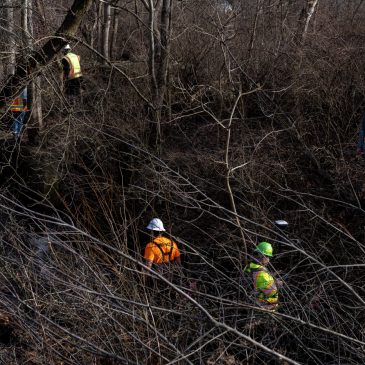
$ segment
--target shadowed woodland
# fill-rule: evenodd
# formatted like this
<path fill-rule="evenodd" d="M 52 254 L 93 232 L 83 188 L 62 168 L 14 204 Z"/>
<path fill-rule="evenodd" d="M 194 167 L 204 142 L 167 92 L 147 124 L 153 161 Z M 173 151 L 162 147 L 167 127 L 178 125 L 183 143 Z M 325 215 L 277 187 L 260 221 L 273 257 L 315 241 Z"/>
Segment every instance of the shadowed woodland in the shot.
<path fill-rule="evenodd" d="M 364 78 L 365 2 L 358 0 L 4 0 L 0 5 L 0 65 L 1 133 L 5 135 L 11 127 L 4 102 L 27 84 L 30 97 L 29 116 L 19 140 L 0 137 L 0 261 L 0 364 L 88 364 L 103 365 L 126 364 L 328 364 L 365 364 L 364 158 L 356 155 L 357 131 L 364 104 Z M 255 306 L 243 269 L 260 239 L 273 243 L 275 253 L 269 269 L 284 283 L 280 291 L 280 309 L 273 314 Z M 149 239 L 145 226 L 152 217 L 160 217 L 182 253 L 183 268 L 172 267 L 169 277 L 145 266 L 142 252 Z M 61 51 L 68 42 L 81 59 L 83 89 L 81 97 L 71 100 L 63 93 Z M 286 233 L 276 230 L 272 221 L 285 218 L 290 224 Z"/>

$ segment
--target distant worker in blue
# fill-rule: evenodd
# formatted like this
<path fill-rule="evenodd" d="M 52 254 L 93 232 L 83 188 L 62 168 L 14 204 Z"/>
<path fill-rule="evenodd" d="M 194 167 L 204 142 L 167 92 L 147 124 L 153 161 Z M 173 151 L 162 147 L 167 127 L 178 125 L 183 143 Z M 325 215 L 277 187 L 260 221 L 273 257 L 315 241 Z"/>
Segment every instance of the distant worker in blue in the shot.
<path fill-rule="evenodd" d="M 13 123 L 11 128 L 15 138 L 19 138 L 22 130 L 25 119 L 27 115 L 28 109 L 28 92 L 27 87 L 24 87 L 21 92 L 19 96 L 15 99 L 10 107 L 10 109 L 12 113 L 13 119 Z"/>
<path fill-rule="evenodd" d="M 11 131 L 16 140 L 20 137 L 24 124 L 26 120 L 28 109 L 28 93 L 26 85 L 15 98 L 9 100 L 9 104 L 1 108 L 2 112 L 6 113 L 10 111 L 11 121 Z"/>

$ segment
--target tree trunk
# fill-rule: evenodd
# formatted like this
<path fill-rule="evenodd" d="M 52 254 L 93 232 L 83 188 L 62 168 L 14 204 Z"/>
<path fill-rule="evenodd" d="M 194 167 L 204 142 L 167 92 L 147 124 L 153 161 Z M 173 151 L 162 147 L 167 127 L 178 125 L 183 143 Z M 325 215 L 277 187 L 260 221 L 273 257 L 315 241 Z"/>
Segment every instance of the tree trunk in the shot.
<path fill-rule="evenodd" d="M 171 0 L 163 0 L 161 14 L 161 26 L 160 35 L 161 33 L 160 40 L 160 56 L 158 74 L 158 83 L 159 87 L 165 88 L 166 86 L 167 74 L 169 57 L 170 53 L 170 42 L 171 20 L 171 11 L 172 9 Z"/>
<path fill-rule="evenodd" d="M 12 0 L 5 0 L 6 11 L 7 21 L 8 38 L 9 42 L 8 44 L 9 60 L 7 71 L 8 74 L 12 75 L 15 73 L 16 53 L 16 47 L 14 29 L 14 10 L 12 2 Z"/>
<path fill-rule="evenodd" d="M 98 11 L 99 7 L 94 1 L 93 12 L 95 16 L 95 19 L 91 28 L 90 35 L 90 41 L 89 41 L 91 48 L 94 48 L 98 46 L 96 45 L 95 45 L 97 41 L 96 37 L 98 28 L 99 20 L 99 15 Z"/>
<path fill-rule="evenodd" d="M 28 19 L 29 13 L 28 14 L 29 6 L 29 0 L 22 0 L 21 13 L 21 20 L 22 36 L 23 46 L 26 47 L 26 53 L 28 53 L 29 49 L 27 49 L 30 45 L 30 39 L 28 23 Z"/>
<path fill-rule="evenodd" d="M 103 26 L 103 4 L 104 3 L 100 2 L 98 8 L 97 17 L 98 21 L 97 36 L 96 44 L 95 46 L 98 51 L 102 54 L 103 52 L 102 42 Z"/>
<path fill-rule="evenodd" d="M 256 37 L 257 26 L 258 22 L 259 15 L 262 7 L 262 2 L 261 0 L 257 0 L 256 6 L 256 10 L 254 20 L 253 26 L 252 27 L 250 40 L 248 50 L 248 59 L 247 64 L 249 64 L 252 54 Z"/>
<path fill-rule="evenodd" d="M 55 34 L 55 36 L 49 39 L 40 50 L 36 52 L 32 52 L 30 56 L 25 58 L 25 60 L 19 61 L 16 66 L 14 75 L 11 76 L 0 92 L 0 105 L 5 105 L 8 98 L 19 93 L 24 83 L 29 83 L 30 80 L 26 77 L 35 77 L 41 68 L 51 62 L 57 54 L 68 42 L 68 38 L 72 38 L 76 33 L 85 14 L 90 7 L 92 0 L 75 0 L 72 6 L 60 27 Z"/>
<path fill-rule="evenodd" d="M 309 24 L 318 3 L 318 0 L 305 0 L 305 3 L 303 8 L 299 17 L 298 25 L 298 29 L 296 35 L 296 39 L 299 44 L 303 43 L 304 42 L 307 35 Z"/>
<path fill-rule="evenodd" d="M 114 8 L 113 19 L 113 29 L 110 44 L 110 58 L 113 59 L 115 58 L 116 49 L 117 45 L 118 32 L 119 24 L 119 14 L 117 10 L 115 9 Z"/>
<path fill-rule="evenodd" d="M 37 9 L 37 13 L 38 13 L 42 21 L 43 25 L 45 25 L 46 21 L 45 9 L 44 6 L 43 0 L 36 0 L 36 4 L 35 4 Z"/>
<path fill-rule="evenodd" d="M 308 10 L 304 28 L 302 38 L 303 42 L 304 41 L 306 37 L 310 21 L 312 17 L 316 7 L 318 3 L 318 0 L 309 0 L 308 3 Z"/>
<path fill-rule="evenodd" d="M 172 7 L 172 3 L 171 0 L 162 0 L 159 8 L 155 8 L 152 0 L 149 3 L 150 35 L 150 56 L 149 54 L 152 96 L 152 103 L 154 107 L 151 136 L 152 136 L 151 143 L 156 144 L 157 150 L 160 150 L 160 146 L 162 137 L 161 123 L 162 111 L 166 90 L 169 57 L 170 53 L 170 42 Z M 160 10 L 160 24 L 157 22 L 159 10 Z"/>
<path fill-rule="evenodd" d="M 30 140 L 35 137 L 38 133 L 43 127 L 43 112 L 42 107 L 41 92 L 42 88 L 41 83 L 42 78 L 38 75 L 30 84 L 30 96 L 29 94 L 31 115 L 30 126 L 33 126 L 34 130 L 34 134 L 32 129 L 28 129 L 28 135 Z M 33 10 L 33 0 L 24 0 L 29 3 L 27 4 L 28 22 L 28 28 L 27 26 L 28 40 L 29 52 L 34 52 L 33 41 L 34 37 Z"/>
<path fill-rule="evenodd" d="M 23 54 L 24 58 L 29 57 L 33 49 L 32 39 L 33 31 L 33 15 L 32 0 L 22 0 L 21 13 L 21 24 L 22 32 L 23 50 Z M 37 100 L 36 92 L 35 83 L 33 79 L 28 86 L 28 107 L 31 112 L 30 119 L 28 122 L 30 128 L 27 128 L 29 140 L 33 141 L 35 136 L 37 133 L 38 128 L 32 128 L 40 122 L 35 118 L 35 112 L 37 109 L 37 105 L 36 98 Z"/>
<path fill-rule="evenodd" d="M 102 48 L 102 55 L 107 59 L 111 58 L 110 57 L 110 39 L 111 19 L 111 7 L 109 1 L 104 3 L 104 18 L 103 27 Z M 107 61 L 104 61 L 104 64 L 107 64 Z"/>

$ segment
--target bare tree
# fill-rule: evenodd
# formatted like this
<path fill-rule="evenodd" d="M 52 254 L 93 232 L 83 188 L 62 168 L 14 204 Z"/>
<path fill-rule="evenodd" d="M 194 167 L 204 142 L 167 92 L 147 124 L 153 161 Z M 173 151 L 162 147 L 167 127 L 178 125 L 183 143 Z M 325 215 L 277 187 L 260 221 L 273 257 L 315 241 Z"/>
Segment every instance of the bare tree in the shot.
<path fill-rule="evenodd" d="M 112 20 L 113 19 L 112 24 L 113 22 L 112 29 L 112 33 L 110 41 L 110 57 L 113 59 L 115 57 L 115 53 L 117 45 L 118 36 L 119 26 L 119 13 L 117 9 L 115 9 L 114 8 Z"/>
<path fill-rule="evenodd" d="M 96 44 L 95 46 L 101 54 L 103 51 L 103 46 L 102 42 L 103 36 L 103 22 L 104 18 L 103 15 L 104 9 L 103 2 L 99 1 L 98 3 L 96 0 L 96 4 L 98 4 L 97 11 L 97 31 Z"/>
<path fill-rule="evenodd" d="M 298 23 L 297 38 L 300 42 L 304 42 L 307 35 L 309 25 L 318 3 L 318 0 L 305 0 L 303 8 L 300 15 Z"/>
<path fill-rule="evenodd" d="M 42 97 L 42 77 L 38 75 L 32 82 L 33 99 L 32 100 L 32 112 L 34 124 L 37 125 L 39 130 L 42 130 L 43 126 L 43 120 Z M 29 23 L 30 34 L 34 43 L 34 22 L 35 22 L 33 9 L 34 5 L 33 0 L 29 0 L 29 18 L 30 24 Z M 31 50 L 34 51 L 34 45 L 32 44 Z"/>
<path fill-rule="evenodd" d="M 309 19 L 305 44 L 290 42 L 298 27 L 298 15 L 304 1 L 187 0 L 174 2 L 173 28 L 165 16 L 169 4 L 160 0 L 112 0 L 111 7 L 117 7 L 123 31 L 116 36 L 115 25 L 111 27 L 109 43 L 131 55 L 129 62 L 110 62 L 111 48 L 105 57 L 99 52 L 103 35 L 86 31 L 83 53 L 87 87 L 80 107 L 63 112 L 51 63 L 42 74 L 47 124 L 37 149 L 21 144 L 9 158 L 11 142 L 1 138 L 0 169 L 0 358 L 4 364 L 221 364 L 364 364 L 364 230 L 365 191 L 360 156 L 345 155 L 346 148 L 351 151 L 365 82 L 362 75 L 362 23 L 346 24 L 355 7 L 337 0 L 338 13 L 331 13 L 332 25 L 327 24 L 331 3 L 315 8 L 318 25 L 313 38 Z M 173 273 L 173 282 L 153 268 L 149 272 L 152 285 L 147 285 L 140 247 L 145 243 L 144 229 L 147 218 L 160 215 L 179 243 L 185 264 L 183 272 Z M 271 242 L 275 251 L 270 270 L 285 283 L 278 294 L 281 306 L 275 314 L 252 305 L 251 285 L 245 281 L 244 256 L 250 257 L 258 238 Z M 161 123 L 161 154 L 146 146 L 146 126 L 159 108 L 160 114 L 153 117 L 153 129 Z M 47 25 L 59 17 L 60 4 L 72 4 L 71 0 L 48 0 Z M 97 26 L 99 2 L 104 13 L 106 1 L 95 1 L 84 28 Z M 34 19 L 35 32 L 30 31 L 41 45 L 53 36 Z M 109 78 L 100 76 L 99 64 L 87 61 L 92 53 L 110 65 Z M 280 217 L 291 222 L 286 232 L 275 230 L 272 220 Z M 163 51 L 171 52 L 166 60 L 167 78 L 159 81 Z M 20 7 L 15 8 L 16 25 L 28 26 Z M 24 10 L 31 21 L 31 0 L 21 1 Z M 1 343 L 7 328 L 13 331 L 8 346 Z M 26 50 L 19 26 L 19 50 Z M 164 112 L 171 101 L 170 115 Z M 34 77 L 41 67 L 33 67 Z M 171 35 L 162 28 L 166 23 Z M 2 48 L 8 50 L 8 38 Z"/>
<path fill-rule="evenodd" d="M 92 0 L 75 0 L 62 24 L 53 37 L 45 43 L 43 47 L 38 51 L 35 52 L 25 59 L 17 64 L 14 75 L 10 78 L 0 92 L 1 103 L 3 104 L 6 98 L 18 93 L 27 77 L 34 77 L 34 73 L 37 73 L 41 67 L 46 65 L 52 61 L 57 54 L 67 42 L 67 38 L 75 36 L 83 17 L 91 5 Z"/>
<path fill-rule="evenodd" d="M 309 0 L 308 3 L 308 9 L 305 24 L 303 32 L 303 37 L 302 35 L 303 40 L 305 39 L 308 31 L 309 24 L 314 13 L 317 5 L 318 4 L 318 0 Z"/>
<path fill-rule="evenodd" d="M 151 128 L 153 132 L 152 135 L 153 142 L 160 148 L 161 138 L 161 116 L 166 90 L 170 53 L 170 40 L 172 20 L 172 0 L 162 0 L 155 3 L 151 0 L 148 1 L 142 0 L 149 13 L 149 31 L 150 35 L 149 52 L 149 67 L 150 71 L 153 111 L 153 119 Z"/>
<path fill-rule="evenodd" d="M 262 11 L 263 3 L 263 1 L 261 0 L 257 0 L 256 5 L 256 9 L 254 17 L 254 21 L 252 26 L 250 40 L 248 50 L 248 60 L 250 60 L 254 46 L 256 35 L 258 23 L 259 16 Z"/>
<path fill-rule="evenodd" d="M 104 9 L 103 13 L 104 17 L 103 26 L 103 34 L 101 42 L 102 42 L 102 55 L 107 59 L 111 58 L 110 57 L 110 44 L 111 16 L 111 6 L 109 1 L 107 0 L 104 4 Z"/>
<path fill-rule="evenodd" d="M 7 19 L 7 25 L 8 47 L 9 58 L 8 65 L 8 74 L 12 75 L 15 71 L 16 48 L 15 35 L 14 30 L 15 32 L 14 21 L 14 6 L 12 0 L 5 0 L 6 11 Z"/>
<path fill-rule="evenodd" d="M 42 79 L 39 75 L 35 78 L 32 78 L 28 88 L 28 94 L 29 104 L 31 111 L 31 123 L 35 128 L 34 134 L 36 134 L 37 130 L 41 130 L 43 126 L 43 121 L 42 104 L 41 95 Z M 34 35 L 33 0 L 23 0 L 22 9 L 21 23 L 22 27 L 25 52 L 25 56 L 29 57 L 34 50 L 33 43 L 34 45 Z M 30 136 L 34 133 L 30 132 Z"/>

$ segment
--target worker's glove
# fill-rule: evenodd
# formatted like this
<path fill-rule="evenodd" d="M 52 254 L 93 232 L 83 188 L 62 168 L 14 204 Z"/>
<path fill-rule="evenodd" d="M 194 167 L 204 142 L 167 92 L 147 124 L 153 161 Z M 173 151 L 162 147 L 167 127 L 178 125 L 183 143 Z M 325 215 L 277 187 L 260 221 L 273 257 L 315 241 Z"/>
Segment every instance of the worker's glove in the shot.
<path fill-rule="evenodd" d="M 283 281 L 279 279 L 276 279 L 276 284 L 278 287 L 282 287 L 283 285 Z"/>

